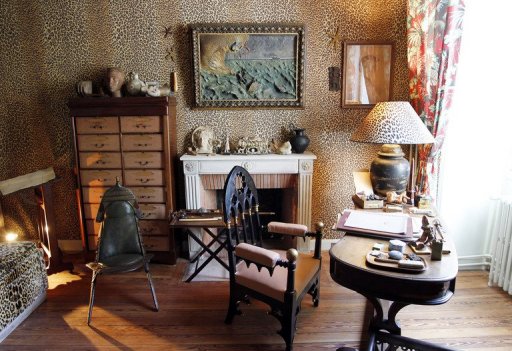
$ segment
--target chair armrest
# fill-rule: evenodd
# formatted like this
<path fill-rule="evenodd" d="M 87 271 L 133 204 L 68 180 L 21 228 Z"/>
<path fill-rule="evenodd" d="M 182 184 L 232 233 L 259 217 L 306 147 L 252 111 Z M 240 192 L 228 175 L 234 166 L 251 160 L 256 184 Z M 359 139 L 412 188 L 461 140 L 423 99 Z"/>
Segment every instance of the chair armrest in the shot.
<path fill-rule="evenodd" d="M 256 246 L 245 243 L 241 243 L 236 246 L 235 251 L 236 256 L 246 261 L 254 263 L 260 266 L 265 266 L 271 268 L 275 266 L 277 262 L 280 258 L 279 254 L 273 251 L 269 250 Z"/>
<path fill-rule="evenodd" d="M 308 230 L 307 226 L 301 224 L 297 224 L 271 221 L 273 222 L 269 222 L 267 226 L 268 232 L 287 235 L 304 237 Z"/>

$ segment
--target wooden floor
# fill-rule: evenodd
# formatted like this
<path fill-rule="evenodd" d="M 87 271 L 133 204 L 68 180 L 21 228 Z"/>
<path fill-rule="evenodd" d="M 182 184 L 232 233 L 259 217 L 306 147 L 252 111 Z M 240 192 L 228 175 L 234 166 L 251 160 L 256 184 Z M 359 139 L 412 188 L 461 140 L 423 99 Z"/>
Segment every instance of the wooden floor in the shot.
<path fill-rule="evenodd" d="M 160 312 L 152 312 L 152 300 L 145 276 L 142 272 L 100 277 L 98 282 L 95 308 L 91 328 L 86 325 L 90 275 L 81 265 L 77 265 L 78 274 L 65 273 L 51 274 L 47 300 L 0 345 L 0 350 L 181 350 L 219 351 L 284 350 L 284 341 L 274 332 L 279 328 L 277 320 L 265 313 L 267 306 L 257 303 L 243 307 L 244 315 L 236 317 L 232 326 L 223 323 L 228 301 L 228 282 L 203 282 L 183 283 L 181 279 L 187 262 L 181 261 L 175 266 L 151 265 L 160 307 Z M 465 271 L 458 275 L 455 296 L 446 304 L 438 306 L 408 306 L 398 314 L 404 335 L 422 339 L 463 350 L 512 350 L 512 298 L 500 289 L 487 287 L 487 273 Z M 334 350 L 342 345 L 359 347 L 363 328 L 365 301 L 361 296 L 334 283 L 328 273 L 328 254 L 324 253 L 320 307 L 314 308 L 309 298 L 305 299 L 299 319 L 293 350 Z"/>

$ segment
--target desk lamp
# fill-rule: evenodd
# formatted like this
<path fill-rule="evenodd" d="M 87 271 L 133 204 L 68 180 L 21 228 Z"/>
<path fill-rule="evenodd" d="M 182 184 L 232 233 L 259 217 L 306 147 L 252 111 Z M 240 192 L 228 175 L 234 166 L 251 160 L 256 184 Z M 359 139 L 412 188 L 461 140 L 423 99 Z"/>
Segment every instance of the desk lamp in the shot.
<path fill-rule="evenodd" d="M 376 159 L 371 163 L 370 176 L 374 192 L 384 197 L 389 190 L 399 193 L 405 192 L 410 173 L 409 161 L 404 158 L 404 154 L 399 144 L 428 144 L 434 142 L 434 138 L 412 107 L 409 102 L 403 101 L 377 103 L 367 116 L 363 120 L 351 137 L 351 141 L 370 143 L 379 143 L 383 144 Z"/>

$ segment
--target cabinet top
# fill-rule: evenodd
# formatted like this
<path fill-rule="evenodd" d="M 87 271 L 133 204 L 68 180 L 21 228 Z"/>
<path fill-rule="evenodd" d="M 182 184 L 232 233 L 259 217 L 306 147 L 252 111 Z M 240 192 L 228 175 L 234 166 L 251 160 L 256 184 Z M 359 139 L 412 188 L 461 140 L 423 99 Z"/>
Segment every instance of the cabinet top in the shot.
<path fill-rule="evenodd" d="M 130 115 L 168 115 L 168 107 L 176 105 L 176 99 L 173 95 L 172 97 L 122 97 L 118 98 L 106 97 L 93 97 L 73 98 L 69 100 L 68 105 L 72 116 L 87 116 Z"/>

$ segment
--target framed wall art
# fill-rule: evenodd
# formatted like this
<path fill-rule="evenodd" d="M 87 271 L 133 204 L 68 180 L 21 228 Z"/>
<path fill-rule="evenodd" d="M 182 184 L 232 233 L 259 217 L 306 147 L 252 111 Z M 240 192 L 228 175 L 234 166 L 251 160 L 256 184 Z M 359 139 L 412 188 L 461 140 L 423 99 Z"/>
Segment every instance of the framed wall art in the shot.
<path fill-rule="evenodd" d="M 303 25 L 279 24 L 245 24 L 241 25 L 199 24 L 191 27 L 195 92 L 194 108 L 303 108 L 304 92 L 304 83 L 305 31 Z"/>
<path fill-rule="evenodd" d="M 344 43 L 344 65 L 343 80 L 342 107 L 347 108 L 371 108 L 378 102 L 389 101 L 392 95 L 392 75 L 393 53 L 393 44 L 389 42 L 349 41 Z"/>

